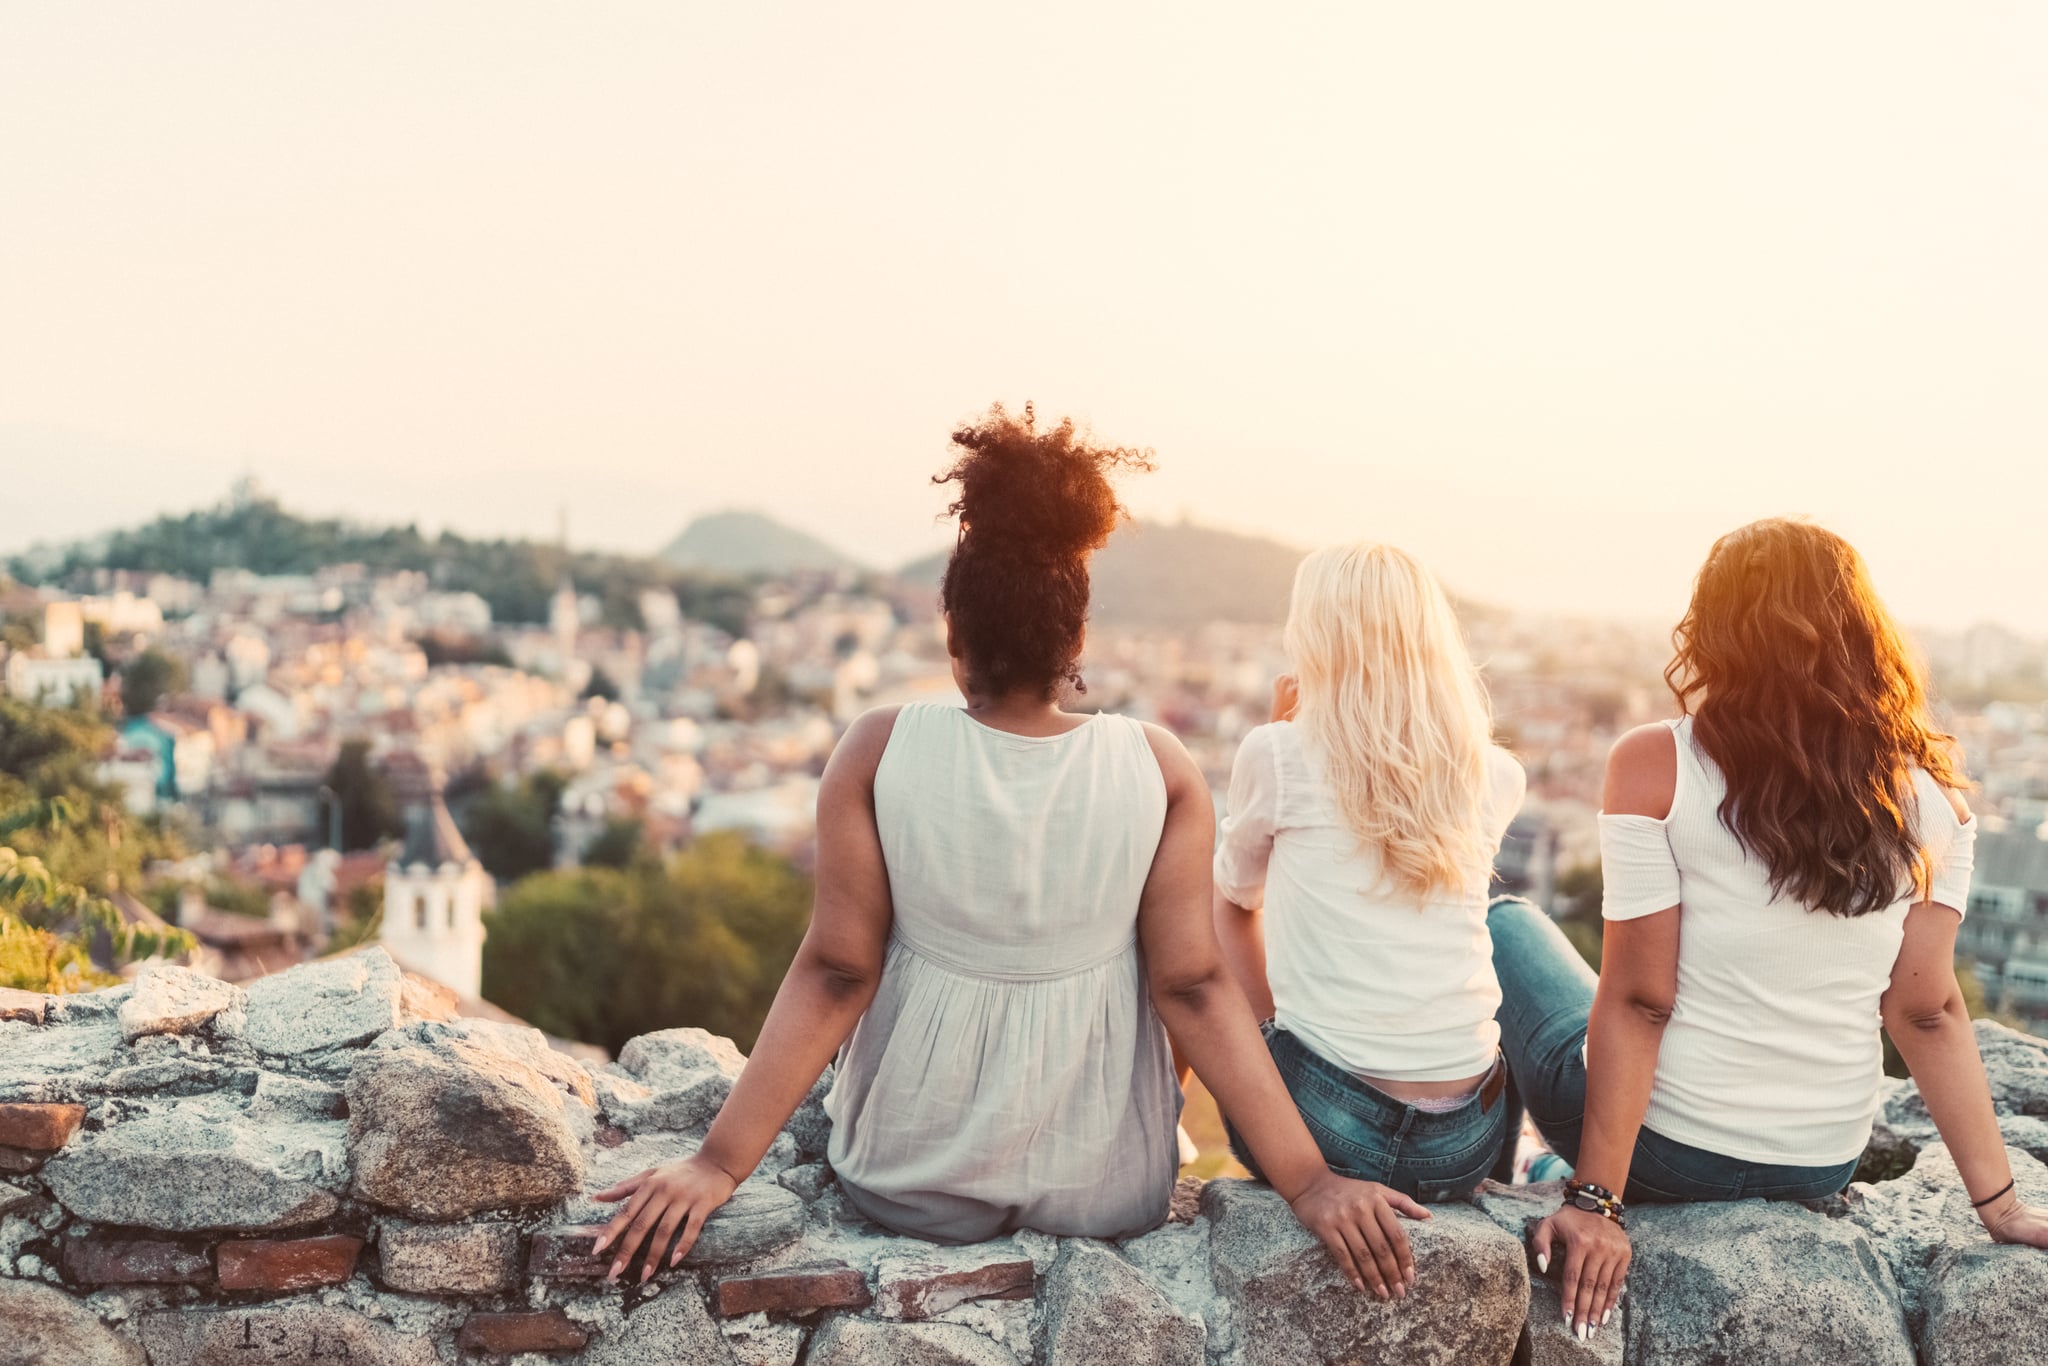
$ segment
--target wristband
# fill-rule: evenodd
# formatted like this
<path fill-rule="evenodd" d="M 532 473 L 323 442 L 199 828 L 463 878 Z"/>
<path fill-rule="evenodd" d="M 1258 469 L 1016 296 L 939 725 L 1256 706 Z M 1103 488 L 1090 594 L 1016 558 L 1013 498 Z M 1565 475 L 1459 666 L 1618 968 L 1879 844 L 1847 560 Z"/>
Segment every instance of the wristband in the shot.
<path fill-rule="evenodd" d="M 2016 1178 L 2013 1178 L 1992 1194 L 1980 1200 L 1973 1200 L 1971 1204 L 1973 1209 L 1980 1209 L 1998 1199 L 2013 1189 L 2016 1183 Z"/>
<path fill-rule="evenodd" d="M 1625 1228 L 1624 1218 L 1625 1206 L 1613 1193 L 1596 1184 L 1567 1179 L 1564 1184 L 1565 1202 L 1569 1206 L 1604 1217 Z"/>

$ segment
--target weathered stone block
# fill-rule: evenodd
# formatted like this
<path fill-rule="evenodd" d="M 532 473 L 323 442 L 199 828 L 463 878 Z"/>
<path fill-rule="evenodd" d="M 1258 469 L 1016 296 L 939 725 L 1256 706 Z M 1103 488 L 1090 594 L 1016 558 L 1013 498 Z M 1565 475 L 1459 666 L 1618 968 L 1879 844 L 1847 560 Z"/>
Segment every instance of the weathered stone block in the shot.
<path fill-rule="evenodd" d="M 363 1051 L 352 1066 L 347 1089 L 349 1151 L 357 1194 L 370 1202 L 417 1219 L 443 1222 L 487 1210 L 553 1203 L 579 1190 L 584 1168 L 583 1152 L 565 1111 L 573 1102 L 542 1073 L 502 1052 L 465 1037 L 416 1037 L 416 1032 L 445 1029 L 430 1023 L 409 1026 L 405 1043 Z"/>
<path fill-rule="evenodd" d="M 831 1319 L 812 1336 L 806 1366 L 867 1366 L 885 1362 L 897 1366 L 1018 1366 L 1018 1356 L 970 1328 L 956 1324 L 885 1322 L 842 1316 Z"/>
<path fill-rule="evenodd" d="M 352 1309 L 303 1299 L 232 1309 L 184 1309 L 150 1313 L 139 1319 L 139 1333 L 151 1366 L 248 1366 L 255 1362 L 285 1362 L 324 1366 L 444 1366 L 431 1338 L 416 1335 Z"/>
<path fill-rule="evenodd" d="M 47 1154 L 0 1146 L 0 1175 L 25 1175 L 37 1172 L 47 1159 Z"/>
<path fill-rule="evenodd" d="M 303 1226 L 329 1217 L 340 1207 L 336 1193 L 345 1181 L 344 1126 L 330 1122 L 252 1122 L 246 1113 L 223 1101 L 203 1100 L 181 1104 L 164 1112 L 118 1123 L 76 1142 L 48 1162 L 41 1175 L 59 1202 L 92 1222 L 182 1232 L 213 1230 L 264 1232 Z"/>
<path fill-rule="evenodd" d="M 1748 1201 L 1682 1206 L 1636 1206 L 1628 1217 L 1634 1253 L 1628 1276 L 1624 1313 L 1629 1359 L 1675 1366 L 1706 1366 L 1735 1361 L 1822 1365 L 1853 1361 L 1862 1366 L 1912 1366 L 1914 1358 L 1900 1288 L 1869 1237 L 1849 1220 L 1830 1219 L 1794 1204 Z"/>
<path fill-rule="evenodd" d="M 46 1021 L 49 998 L 42 994 L 10 988 L 0 988 L 0 1022 L 18 1022 L 40 1026 Z"/>
<path fill-rule="evenodd" d="M 352 1274 L 364 1240 L 340 1234 L 293 1239 L 263 1239 L 222 1242 L 216 1250 L 218 1284 L 225 1290 L 259 1290 L 276 1293 L 316 1288 L 346 1281 Z"/>
<path fill-rule="evenodd" d="M 927 1320 L 971 1299 L 1031 1296 L 1035 1281 L 1035 1265 L 1013 1244 L 987 1244 L 956 1248 L 935 1247 L 926 1252 L 883 1256 L 876 1261 L 875 1313 L 886 1319 Z"/>
<path fill-rule="evenodd" d="M 290 1056 L 365 1043 L 400 1024 L 401 972 L 384 948 L 374 948 L 312 963 L 258 979 L 249 987 L 244 1039 L 258 1051 L 275 1056 Z"/>
<path fill-rule="evenodd" d="M 421 1294 L 485 1295 L 513 1288 L 518 1284 L 521 1261 L 521 1236 L 518 1227 L 509 1223 L 421 1224 L 391 1219 L 378 1222 L 378 1279 L 390 1289 Z"/>
<path fill-rule="evenodd" d="M 73 1232 L 65 1240 L 61 1260 L 66 1276 L 84 1285 L 155 1284 L 205 1284 L 213 1279 L 212 1264 L 203 1248 L 166 1240 L 140 1238 L 97 1231 L 83 1235 Z"/>
<path fill-rule="evenodd" d="M 772 1321 L 763 1313 L 738 1319 L 722 1321 L 720 1327 L 735 1366 L 796 1366 L 802 1356 L 809 1329 L 804 1324 L 785 1320 Z"/>
<path fill-rule="evenodd" d="M 107 1328 L 87 1305 L 52 1287 L 31 1281 L 0 1277 L 0 1366 L 143 1366 L 143 1351 Z"/>
<path fill-rule="evenodd" d="M 588 1344 L 591 1336 L 586 1329 L 570 1320 L 559 1308 L 533 1311 L 471 1313 L 457 1335 L 457 1345 L 464 1352 L 506 1355 L 525 1352 L 548 1352 L 576 1350 Z"/>
<path fill-rule="evenodd" d="M 810 1163 L 789 1168 L 776 1175 L 777 1183 L 806 1202 L 814 1201 L 836 1181 L 831 1170 L 825 1163 Z"/>
<path fill-rule="evenodd" d="M 620 1326 L 610 1327 L 585 1350 L 578 1366 L 669 1366 L 686 1362 L 692 1366 L 732 1366 L 732 1358 L 722 1334 L 692 1287 L 680 1286 L 665 1290 L 631 1309 Z"/>
<path fill-rule="evenodd" d="M 241 988 L 187 968 L 160 962 L 147 962 L 135 973 L 133 994 L 118 1008 L 117 1016 L 124 1036 L 129 1042 L 148 1035 L 191 1033 L 222 1017 L 230 1033 L 239 1033 L 243 1025 L 247 996 Z"/>
<path fill-rule="evenodd" d="M 20 1186 L 5 1182 L 0 1182 L 0 1217 L 29 1205 L 39 1198 L 35 1192 Z"/>
<path fill-rule="evenodd" d="M 79 1127 L 85 1116 L 84 1106 L 77 1104 L 0 1103 L 0 1144 L 17 1149 L 48 1153 L 63 1148 Z"/>
<path fill-rule="evenodd" d="M 1403 1299 L 1382 1301 L 1346 1282 L 1323 1246 L 1299 1224 L 1284 1200 L 1264 1184 L 1218 1179 L 1204 1187 L 1201 1209 L 1211 1222 L 1211 1271 L 1217 1290 L 1233 1305 L 1245 1366 L 1269 1366 L 1387 1360 L 1422 1366 L 1505 1361 L 1512 1355 L 1524 1321 L 1529 1294 L 1525 1258 L 1518 1242 L 1475 1209 L 1451 1205 L 1433 1206 L 1430 1220 L 1403 1222 L 1416 1259 L 1416 1285 Z"/>
<path fill-rule="evenodd" d="M 1560 1291 L 1561 1263 L 1551 1267 L 1549 1276 L 1537 1275 L 1532 1264 L 1527 1330 L 1530 1349 L 1529 1366 L 1621 1366 L 1625 1352 L 1627 1299 L 1618 1304 L 1613 1320 L 1584 1340 L 1565 1322 Z M 1549 1182 L 1524 1185 L 1504 1185 L 1490 1180 L 1483 1182 L 1473 1203 L 1522 1244 L 1527 1254 L 1528 1236 L 1535 1223 L 1557 1211 L 1562 1202 L 1562 1182 Z"/>
<path fill-rule="evenodd" d="M 645 1097 L 635 1097 L 625 1088 L 614 1088 L 604 1103 L 608 1120 L 630 1134 L 702 1131 L 716 1115 L 746 1062 L 730 1040 L 695 1028 L 662 1030 L 631 1039 L 620 1052 L 619 1068 L 648 1089 Z"/>
<path fill-rule="evenodd" d="M 715 1288 L 717 1311 L 722 1317 L 737 1317 L 758 1312 L 795 1313 L 824 1308 L 865 1308 L 872 1300 L 864 1275 L 843 1261 L 833 1261 L 718 1278 Z"/>
<path fill-rule="evenodd" d="M 1085 1239 L 1065 1239 L 1045 1281 L 1040 1348 L 1047 1358 L 1067 1366 L 1203 1366 L 1207 1336 L 1205 1325 L 1179 1312 L 1152 1280 L 1106 1244 Z"/>

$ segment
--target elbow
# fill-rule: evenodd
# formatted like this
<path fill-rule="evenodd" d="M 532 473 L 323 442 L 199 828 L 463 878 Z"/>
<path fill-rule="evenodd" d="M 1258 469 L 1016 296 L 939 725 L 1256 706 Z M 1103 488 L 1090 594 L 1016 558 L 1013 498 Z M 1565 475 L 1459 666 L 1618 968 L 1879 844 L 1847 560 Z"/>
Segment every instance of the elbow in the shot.
<path fill-rule="evenodd" d="M 1164 1017 L 1184 1017 L 1203 1013 L 1216 1003 L 1218 991 L 1229 986 L 1220 963 L 1198 972 L 1166 977 L 1155 977 L 1151 984 L 1150 992 L 1156 1010 Z"/>
<path fill-rule="evenodd" d="M 805 954 L 802 966 L 806 975 L 823 996 L 836 1004 L 856 1004 L 864 1009 L 879 987 L 881 973 L 880 964 L 812 951 Z"/>
<path fill-rule="evenodd" d="M 1901 1036 L 1912 1038 L 1936 1033 L 1960 1022 L 1967 1028 L 1967 1009 L 1959 993 L 1952 993 L 1940 1003 L 1918 1002 L 1899 1003 L 1887 1011 L 1885 1017 L 1887 1027 L 1896 1040 Z"/>
<path fill-rule="evenodd" d="M 1643 995 L 1629 998 L 1628 1008 L 1633 1015 L 1660 1032 L 1668 1025 L 1675 1003 L 1673 998 L 1666 996 Z"/>

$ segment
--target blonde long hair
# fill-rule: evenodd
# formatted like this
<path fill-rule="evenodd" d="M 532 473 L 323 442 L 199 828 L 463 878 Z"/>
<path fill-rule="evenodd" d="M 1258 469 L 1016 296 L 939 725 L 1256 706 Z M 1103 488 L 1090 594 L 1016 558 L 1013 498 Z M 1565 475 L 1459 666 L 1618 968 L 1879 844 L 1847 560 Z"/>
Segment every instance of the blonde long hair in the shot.
<path fill-rule="evenodd" d="M 1285 636 L 1300 688 L 1295 722 L 1320 757 L 1339 812 L 1364 847 L 1378 851 L 1388 886 L 1423 900 L 1438 892 L 1463 892 L 1484 881 L 1494 858 L 1484 836 L 1488 754 L 1492 739 L 1492 709 L 1448 598 L 1435 578 L 1407 553 L 1385 545 L 1362 543 L 1325 548 L 1306 557 L 1296 572 Z"/>

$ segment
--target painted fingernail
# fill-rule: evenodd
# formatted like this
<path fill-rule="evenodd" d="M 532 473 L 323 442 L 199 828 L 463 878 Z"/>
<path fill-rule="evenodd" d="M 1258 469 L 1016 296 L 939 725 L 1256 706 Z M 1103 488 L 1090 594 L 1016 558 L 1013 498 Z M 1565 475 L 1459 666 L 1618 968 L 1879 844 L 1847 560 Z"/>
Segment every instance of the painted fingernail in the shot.
<path fill-rule="evenodd" d="M 623 1269 L 623 1258 L 612 1264 L 607 1274 L 607 1279 L 612 1280 L 617 1280 Z"/>
<path fill-rule="evenodd" d="M 1538 1253 L 1536 1259 L 1536 1264 L 1540 1274 L 1547 1274 L 1549 1257 L 1547 1253 Z"/>
<path fill-rule="evenodd" d="M 1573 1321 L 1570 1309 L 1567 1307 L 1562 1310 L 1562 1320 L 1568 1328 L 1572 1326 Z"/>
<path fill-rule="evenodd" d="M 1582 1323 L 1578 1326 L 1577 1335 L 1581 1341 L 1589 1340 L 1591 1333 L 1591 1328 L 1589 1323 Z"/>
<path fill-rule="evenodd" d="M 1601 1326 L 1607 1326 L 1610 1320 L 1613 1311 L 1611 1307 L 1602 1313 Z"/>
<path fill-rule="evenodd" d="M 679 1249 L 671 1254 L 670 1263 L 671 1267 L 679 1266 L 683 1258 L 683 1252 Z"/>

